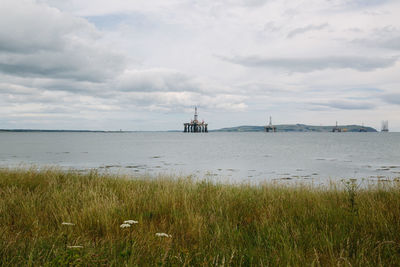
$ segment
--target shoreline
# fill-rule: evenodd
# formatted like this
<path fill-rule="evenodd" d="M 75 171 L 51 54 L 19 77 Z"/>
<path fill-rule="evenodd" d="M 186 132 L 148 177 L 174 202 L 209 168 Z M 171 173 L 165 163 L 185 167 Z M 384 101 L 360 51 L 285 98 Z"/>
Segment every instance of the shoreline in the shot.
<path fill-rule="evenodd" d="M 188 179 L 196 183 L 205 181 L 217 185 L 217 184 L 231 186 L 261 186 L 266 185 L 289 186 L 306 186 L 312 188 L 322 188 L 328 191 L 330 186 L 334 185 L 337 187 L 343 186 L 344 182 L 352 180 L 361 188 L 366 188 L 373 187 L 379 184 L 387 184 L 400 182 L 400 175 L 383 175 L 360 177 L 349 176 L 347 177 L 333 177 L 323 178 L 323 176 L 313 176 L 309 175 L 303 176 L 293 176 L 280 174 L 262 179 L 254 179 L 253 177 L 243 178 L 234 177 L 209 171 L 197 172 L 169 170 L 161 170 L 157 172 L 150 168 L 150 170 L 142 169 L 141 165 L 108 165 L 97 167 L 86 167 L 80 168 L 68 166 L 62 166 L 55 164 L 41 164 L 19 163 L 20 164 L 0 165 L 0 170 L 23 172 L 31 171 L 38 172 L 48 171 L 61 172 L 66 174 L 73 173 L 79 175 L 87 175 L 93 173 L 100 178 L 112 178 L 124 180 L 147 180 L 168 179 L 172 180 L 181 179 Z M 135 169 L 137 166 L 141 171 Z M 393 166 L 397 169 L 400 166 Z M 388 166 L 389 171 L 392 166 Z"/>

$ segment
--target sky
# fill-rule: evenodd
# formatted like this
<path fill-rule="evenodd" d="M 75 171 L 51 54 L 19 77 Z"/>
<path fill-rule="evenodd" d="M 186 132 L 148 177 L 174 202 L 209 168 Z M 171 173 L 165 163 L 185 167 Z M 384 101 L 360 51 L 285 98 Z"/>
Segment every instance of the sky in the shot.
<path fill-rule="evenodd" d="M 380 129 L 382 120 L 388 120 L 390 131 L 400 131 L 400 0 L 134 0 L 0 0 L 0 129 L 76 129 L 99 130 L 183 130 L 183 123 L 192 120 L 195 105 L 199 107 L 199 118 L 209 123 L 209 129 L 243 125 L 266 125 L 271 115 L 274 124 L 295 124 L 330 125 L 363 124 Z"/>

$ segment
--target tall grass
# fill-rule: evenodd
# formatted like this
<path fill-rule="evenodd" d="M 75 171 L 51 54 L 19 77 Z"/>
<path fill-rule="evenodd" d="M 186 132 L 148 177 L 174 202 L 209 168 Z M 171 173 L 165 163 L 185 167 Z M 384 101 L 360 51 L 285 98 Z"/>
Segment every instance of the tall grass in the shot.
<path fill-rule="evenodd" d="M 280 186 L 268 184 L 258 186 L 217 184 L 206 181 L 196 182 L 186 178 L 129 179 L 98 174 L 94 172 L 83 174 L 48 169 L 44 171 L 0 169 L 0 265 L 57 266 L 64 265 L 147 266 L 161 265 L 176 266 L 306 266 L 389 266 L 400 265 L 400 186 L 395 182 L 386 185 L 378 185 L 367 188 L 333 187 L 326 189 L 303 186 Z M 120 228 L 123 220 L 136 219 L 139 223 L 127 228 Z M 165 233 L 173 237 L 158 237 L 155 233 Z M 62 226 L 62 221 L 76 224 Z M 83 246 L 74 249 L 69 246 Z"/>

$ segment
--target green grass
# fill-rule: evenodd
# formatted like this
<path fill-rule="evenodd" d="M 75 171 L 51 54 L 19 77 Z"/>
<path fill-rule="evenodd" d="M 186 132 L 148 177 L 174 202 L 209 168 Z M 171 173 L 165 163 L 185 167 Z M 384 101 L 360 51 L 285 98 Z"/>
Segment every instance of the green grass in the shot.
<path fill-rule="evenodd" d="M 400 266 L 400 185 L 394 182 L 359 189 L 348 186 L 318 188 L 301 185 L 287 186 L 268 184 L 258 186 L 217 184 L 205 181 L 195 182 L 188 178 L 145 178 L 131 179 L 102 175 L 96 173 L 82 174 L 49 169 L 41 171 L 2 169 L 0 175 L 0 264 L 4 266 L 56 266 L 71 265 L 94 266 L 153 266 L 157 265 L 178 266 L 342 266 Z M 138 220 L 138 224 L 126 229 L 121 229 L 119 224 L 128 219 Z M 158 231 L 170 234 L 172 238 L 155 236 Z M 72 222 L 75 226 L 64 226 L 61 222 Z M 84 246 L 76 249 L 66 248 L 73 245 Z"/>

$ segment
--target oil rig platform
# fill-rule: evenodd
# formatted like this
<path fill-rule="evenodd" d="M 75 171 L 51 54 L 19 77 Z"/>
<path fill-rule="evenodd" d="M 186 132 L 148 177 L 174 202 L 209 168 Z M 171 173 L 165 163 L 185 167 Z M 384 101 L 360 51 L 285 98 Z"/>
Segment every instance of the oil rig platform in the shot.
<path fill-rule="evenodd" d="M 389 132 L 388 121 L 386 120 L 384 121 L 382 121 L 381 133 L 382 132 Z"/>
<path fill-rule="evenodd" d="M 190 123 L 184 123 L 184 132 L 187 133 L 207 133 L 208 131 L 208 124 L 203 121 L 198 121 L 198 118 L 197 107 L 195 107 L 195 111 L 194 118 Z"/>
<path fill-rule="evenodd" d="M 336 126 L 332 128 L 332 132 L 347 132 L 347 129 L 345 128 L 341 128 L 338 126 L 338 122 L 336 120 Z"/>
<path fill-rule="evenodd" d="M 276 126 L 273 126 L 272 123 L 272 118 L 270 115 L 269 119 L 269 123 L 268 125 L 263 128 L 265 128 L 265 132 L 276 132 L 277 130 Z"/>

